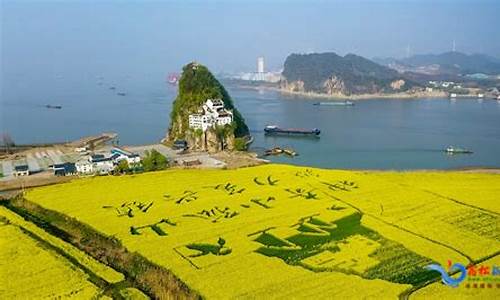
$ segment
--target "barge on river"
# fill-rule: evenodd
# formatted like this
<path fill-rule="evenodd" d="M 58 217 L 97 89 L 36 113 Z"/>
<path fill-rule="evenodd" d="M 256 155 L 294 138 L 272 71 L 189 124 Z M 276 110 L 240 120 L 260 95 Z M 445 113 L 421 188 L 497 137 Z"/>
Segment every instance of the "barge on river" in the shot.
<path fill-rule="evenodd" d="M 269 125 L 264 128 L 265 135 L 288 135 L 309 136 L 319 136 L 321 131 L 320 130 L 320 129 L 315 128 L 310 130 L 306 129 L 284 128 L 279 128 L 278 126 L 274 125 Z"/>

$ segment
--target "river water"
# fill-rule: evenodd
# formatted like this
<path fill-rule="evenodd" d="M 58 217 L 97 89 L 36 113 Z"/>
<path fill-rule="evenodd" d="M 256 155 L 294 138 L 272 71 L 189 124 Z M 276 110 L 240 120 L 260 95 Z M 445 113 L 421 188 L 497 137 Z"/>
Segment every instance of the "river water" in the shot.
<path fill-rule="evenodd" d="M 270 157 L 271 161 L 328 168 L 369 169 L 443 169 L 467 167 L 500 167 L 500 103 L 492 100 L 479 101 L 475 99 L 451 101 L 447 99 L 420 99 L 416 100 L 376 99 L 358 101 L 354 107 L 330 106 L 314 106 L 313 103 L 321 100 L 284 96 L 274 91 L 246 90 L 228 86 L 228 90 L 251 130 L 254 140 L 251 150 L 258 152 L 276 146 L 291 147 L 300 154 L 296 157 Z M 141 144 L 158 142 L 164 135 L 168 125 L 170 108 L 177 91 L 175 87 L 165 84 L 163 77 L 156 74 L 137 76 L 129 75 L 109 78 L 101 74 L 80 74 L 72 77 L 53 76 L 46 78 L 29 78 L 24 75 L 12 75 L 5 79 L 0 104 L 0 131 L 9 133 L 17 143 L 33 143 L 66 141 L 106 131 L 118 132 L 121 144 Z M 262 130 L 268 123 L 286 127 L 320 128 L 321 138 L 265 137 Z M 450 145 L 468 148 L 475 152 L 470 155 L 447 155 L 442 150 Z M 63 106 L 61 110 L 44 108 L 46 104 Z M 123 97 L 116 93 L 127 93 Z"/>

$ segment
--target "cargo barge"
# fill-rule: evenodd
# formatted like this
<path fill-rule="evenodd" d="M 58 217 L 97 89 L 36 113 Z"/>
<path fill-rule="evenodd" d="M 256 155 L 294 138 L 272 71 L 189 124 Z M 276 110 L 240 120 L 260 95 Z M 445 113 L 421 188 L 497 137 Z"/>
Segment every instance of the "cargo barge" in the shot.
<path fill-rule="evenodd" d="M 321 131 L 319 129 L 315 128 L 311 130 L 305 129 L 284 128 L 280 128 L 277 126 L 273 125 L 269 125 L 264 128 L 265 135 L 288 135 L 309 136 L 319 136 Z"/>

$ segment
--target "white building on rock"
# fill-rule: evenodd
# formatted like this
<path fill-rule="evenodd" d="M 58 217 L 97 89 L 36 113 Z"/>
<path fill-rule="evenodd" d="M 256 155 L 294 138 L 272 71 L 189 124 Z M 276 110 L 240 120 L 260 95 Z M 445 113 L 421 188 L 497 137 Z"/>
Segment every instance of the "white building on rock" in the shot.
<path fill-rule="evenodd" d="M 220 99 L 208 99 L 203 106 L 203 112 L 197 114 L 193 114 L 189 115 L 189 127 L 195 129 L 200 129 L 205 132 L 206 130 L 215 126 L 216 125 L 224 126 L 232 123 L 233 119 L 233 112 L 224 108 L 224 102 Z"/>

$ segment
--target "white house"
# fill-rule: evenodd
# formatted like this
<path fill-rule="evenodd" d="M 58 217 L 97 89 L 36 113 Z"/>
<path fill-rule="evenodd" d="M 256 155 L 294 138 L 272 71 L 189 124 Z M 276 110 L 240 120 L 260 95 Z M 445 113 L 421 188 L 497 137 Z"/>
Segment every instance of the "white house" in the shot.
<path fill-rule="evenodd" d="M 90 155 L 87 159 L 83 159 L 76 162 L 75 165 L 76 169 L 79 174 L 93 174 L 97 173 L 101 174 L 105 174 L 109 173 L 114 170 L 114 163 L 111 157 L 106 157 L 102 154 L 93 154 L 95 155 Z"/>
<path fill-rule="evenodd" d="M 203 106 L 205 112 L 215 112 L 219 110 L 224 109 L 224 102 L 220 99 L 207 99 L 205 104 L 204 107 Z"/>
<path fill-rule="evenodd" d="M 114 163 L 111 157 L 105 157 L 104 155 L 100 154 L 90 155 L 90 162 L 93 163 L 94 171 L 100 174 L 105 174 L 109 173 L 114 170 Z"/>
<path fill-rule="evenodd" d="M 94 167 L 93 163 L 90 162 L 89 159 L 82 159 L 78 161 L 75 164 L 76 169 L 79 174 L 90 174 L 94 173 Z"/>
<path fill-rule="evenodd" d="M 213 127 L 214 123 L 213 117 L 209 115 L 195 114 L 191 114 L 193 115 L 189 115 L 189 127 L 196 129 L 200 129 L 205 132 L 208 128 Z"/>
<path fill-rule="evenodd" d="M 203 112 L 198 114 L 193 114 L 189 115 L 189 128 L 200 129 L 204 131 L 217 125 L 227 125 L 232 123 L 233 119 L 233 112 L 224 108 L 224 102 L 220 99 L 207 99 L 203 107 Z"/>
<path fill-rule="evenodd" d="M 222 112 L 220 113 L 219 113 L 217 118 L 216 119 L 217 124 L 222 126 L 225 125 L 231 124 L 233 117 L 232 113 L 226 112 Z"/>
<path fill-rule="evenodd" d="M 126 160 L 129 165 L 138 164 L 141 160 L 139 155 L 126 150 L 121 148 L 116 147 L 111 150 L 111 154 L 112 154 L 111 158 L 114 162 L 116 164 L 123 160 Z"/>
<path fill-rule="evenodd" d="M 30 173 L 29 174 L 29 169 L 28 165 L 18 165 L 14 167 L 14 170 L 13 175 L 16 177 L 24 176 L 28 176 Z"/>
<path fill-rule="evenodd" d="M 75 152 L 82 153 L 87 152 L 88 150 L 87 146 L 83 146 L 85 147 L 79 147 L 75 148 Z"/>

